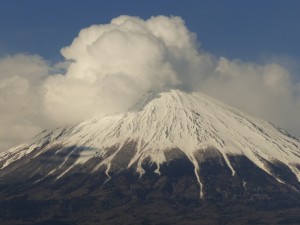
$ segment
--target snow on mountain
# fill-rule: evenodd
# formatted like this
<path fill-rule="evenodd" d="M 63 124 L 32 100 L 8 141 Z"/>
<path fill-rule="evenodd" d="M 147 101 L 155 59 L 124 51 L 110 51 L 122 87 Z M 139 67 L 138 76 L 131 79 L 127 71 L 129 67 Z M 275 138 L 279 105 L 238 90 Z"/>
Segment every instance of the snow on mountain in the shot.
<path fill-rule="evenodd" d="M 125 113 L 103 117 L 96 117 L 71 128 L 57 129 L 50 132 L 45 131 L 35 138 L 33 142 L 16 147 L 0 155 L 0 168 L 4 169 L 14 162 L 32 153 L 36 157 L 54 146 L 70 147 L 75 146 L 59 167 L 62 167 L 72 153 L 76 151 L 80 152 L 80 157 L 65 171 L 58 178 L 62 176 L 75 166 L 79 164 L 83 164 L 93 157 L 102 157 L 101 162 L 95 167 L 94 171 L 105 165 L 108 178 L 112 161 L 118 152 L 123 150 L 125 145 L 131 142 L 136 143 L 136 150 L 127 167 L 135 165 L 141 176 L 144 172 L 142 162 L 149 157 L 152 163 L 157 165 L 156 173 L 160 174 L 160 165 L 167 161 L 166 152 L 175 149 L 180 149 L 194 165 L 195 175 L 199 184 L 201 198 L 203 185 L 199 176 L 199 164 L 195 157 L 195 153 L 218 149 L 234 177 L 236 170 L 229 160 L 229 156 L 240 155 L 247 157 L 257 166 L 281 182 L 285 182 L 276 176 L 268 166 L 268 163 L 281 163 L 285 165 L 300 179 L 300 141 L 290 135 L 282 129 L 276 127 L 270 123 L 247 115 L 201 93 L 187 93 L 177 90 L 160 93 L 150 92 L 145 95 L 132 107 Z M 111 154 L 106 154 L 111 148 L 116 150 Z M 56 153 L 60 152 L 63 148 L 57 148 Z M 56 171 L 54 170 L 48 173 L 50 174 Z"/>

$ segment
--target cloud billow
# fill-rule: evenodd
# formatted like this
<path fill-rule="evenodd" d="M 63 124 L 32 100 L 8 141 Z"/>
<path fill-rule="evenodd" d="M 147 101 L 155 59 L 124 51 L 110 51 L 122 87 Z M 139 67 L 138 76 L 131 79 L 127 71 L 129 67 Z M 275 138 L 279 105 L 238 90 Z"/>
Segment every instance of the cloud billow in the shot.
<path fill-rule="evenodd" d="M 145 20 L 135 17 L 121 16 L 112 20 L 109 24 L 95 25 L 81 30 L 70 46 L 63 48 L 61 52 L 65 59 L 66 72 L 61 74 L 53 73 L 58 70 L 38 56 L 27 55 L 21 54 L 0 59 L 0 122 L 1 126 L 0 137 L 0 149 L 4 149 L 27 139 L 42 129 L 73 124 L 98 115 L 105 115 L 124 111 L 138 99 L 140 95 L 149 90 L 161 91 L 176 88 L 192 91 L 202 91 L 245 111 L 276 123 L 300 136 L 300 121 L 297 113 L 300 109 L 299 84 L 294 83 L 288 70 L 277 64 L 260 65 L 252 63 L 247 63 L 237 60 L 230 60 L 223 57 L 219 59 L 212 55 L 201 50 L 200 45 L 193 33 L 188 30 L 181 18 L 160 16 Z"/>

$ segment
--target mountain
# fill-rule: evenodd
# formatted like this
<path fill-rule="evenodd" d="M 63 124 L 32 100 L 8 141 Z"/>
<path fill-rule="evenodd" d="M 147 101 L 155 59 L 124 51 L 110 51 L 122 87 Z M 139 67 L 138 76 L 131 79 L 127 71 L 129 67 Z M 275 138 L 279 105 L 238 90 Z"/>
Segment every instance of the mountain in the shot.
<path fill-rule="evenodd" d="M 161 93 L 149 92 L 141 97 L 137 103 L 124 113 L 102 117 L 96 117 L 72 127 L 41 132 L 31 143 L 18 146 L 0 154 L 0 218 L 1 224 L 300 224 L 300 141 L 283 130 L 268 122 L 249 116 L 202 93 L 188 93 L 176 90 Z"/>

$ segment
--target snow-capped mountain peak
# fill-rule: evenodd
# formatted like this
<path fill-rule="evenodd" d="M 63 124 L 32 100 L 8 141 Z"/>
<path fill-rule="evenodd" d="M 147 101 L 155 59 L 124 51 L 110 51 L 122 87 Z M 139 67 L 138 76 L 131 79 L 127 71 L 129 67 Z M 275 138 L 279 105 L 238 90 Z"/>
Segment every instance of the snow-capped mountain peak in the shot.
<path fill-rule="evenodd" d="M 60 175 L 61 177 L 76 165 L 85 163 L 92 158 L 98 157 L 102 159 L 94 168 L 95 172 L 101 167 L 105 167 L 108 178 L 112 163 L 116 156 L 129 148 L 133 149 L 130 154 L 123 154 L 127 159 L 126 168 L 136 165 L 136 169 L 141 175 L 145 172 L 141 164 L 147 159 L 157 166 L 156 172 L 160 174 L 160 165 L 170 159 L 166 155 L 172 155 L 173 149 L 178 149 L 193 163 L 195 175 L 200 187 L 200 196 L 203 197 L 203 185 L 199 176 L 199 154 L 216 148 L 234 177 L 236 170 L 228 156 L 237 155 L 245 156 L 257 166 L 275 178 L 280 182 L 284 182 L 272 172 L 267 164 L 280 163 L 286 165 L 300 180 L 300 142 L 282 130 L 267 122 L 247 115 L 201 93 L 187 93 L 177 90 L 173 90 L 161 93 L 150 92 L 145 95 L 132 107 L 127 112 L 115 115 L 103 117 L 96 117 L 71 128 L 59 129 L 42 134 L 40 139 L 31 144 L 19 146 L 0 155 L 0 159 L 3 168 L 33 152 L 33 158 L 55 146 L 72 147 L 72 149 L 65 159 L 57 169 L 63 166 L 71 155 L 75 152 L 81 156 Z M 57 148 L 56 153 L 60 152 L 63 148 Z M 55 173 L 53 169 L 49 174 Z"/>

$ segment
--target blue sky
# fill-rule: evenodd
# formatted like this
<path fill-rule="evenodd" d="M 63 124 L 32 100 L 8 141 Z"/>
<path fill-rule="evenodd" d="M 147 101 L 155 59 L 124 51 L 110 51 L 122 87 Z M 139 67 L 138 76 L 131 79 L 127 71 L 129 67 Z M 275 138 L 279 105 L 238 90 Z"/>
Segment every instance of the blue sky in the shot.
<path fill-rule="evenodd" d="M 238 58 L 247 61 L 259 62 L 274 57 L 293 58 L 296 62 L 300 57 L 300 46 L 298 42 L 300 38 L 299 22 L 300 18 L 300 1 L 295 0 L 283 1 L 274 0 L 252 1 L 242 1 L 238 0 L 220 1 L 212 0 L 208 1 L 194 0 L 175 1 L 167 0 L 154 0 L 150 1 L 130 0 L 120 1 L 112 0 L 108 1 L 56 0 L 31 0 L 27 1 L 17 0 L 2 0 L 0 10 L 0 55 L 4 55 L 21 52 L 27 52 L 33 54 L 38 54 L 49 60 L 57 61 L 61 59 L 59 51 L 61 47 L 68 46 L 82 28 L 95 24 L 107 23 L 113 18 L 123 14 L 140 17 L 145 19 L 155 15 L 174 15 L 181 16 L 186 22 L 187 28 L 196 33 L 203 49 L 217 56 L 224 56 L 231 59 Z"/>

